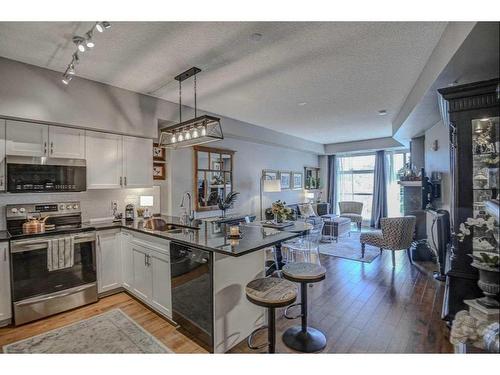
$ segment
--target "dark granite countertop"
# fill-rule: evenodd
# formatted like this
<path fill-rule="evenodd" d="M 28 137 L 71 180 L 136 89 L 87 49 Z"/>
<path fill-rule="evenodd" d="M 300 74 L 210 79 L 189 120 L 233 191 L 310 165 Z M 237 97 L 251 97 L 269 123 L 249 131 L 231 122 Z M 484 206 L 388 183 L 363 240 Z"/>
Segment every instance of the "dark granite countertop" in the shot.
<path fill-rule="evenodd" d="M 167 223 L 179 226 L 179 230 L 167 232 L 147 229 L 143 227 L 144 220 L 114 222 L 86 224 L 84 225 L 100 230 L 122 228 L 143 233 L 201 249 L 215 252 L 231 256 L 239 256 L 256 251 L 260 249 L 274 245 L 298 236 L 298 233 L 291 233 L 253 225 L 241 225 L 240 230 L 242 234 L 242 238 L 238 239 L 228 239 L 226 235 L 229 225 L 198 220 L 189 221 L 179 217 L 167 216 L 161 216 Z"/>

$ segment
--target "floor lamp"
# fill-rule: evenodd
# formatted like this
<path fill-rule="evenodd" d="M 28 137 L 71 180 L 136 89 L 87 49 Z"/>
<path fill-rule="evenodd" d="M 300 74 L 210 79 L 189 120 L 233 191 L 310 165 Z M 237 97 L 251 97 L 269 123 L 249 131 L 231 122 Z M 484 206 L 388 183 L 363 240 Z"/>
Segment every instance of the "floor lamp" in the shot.
<path fill-rule="evenodd" d="M 281 192 L 281 187 L 280 180 L 274 179 L 276 180 L 267 180 L 263 177 L 261 178 L 260 191 L 260 220 L 263 220 L 263 194 L 264 192 L 268 193 L 275 192 Z"/>

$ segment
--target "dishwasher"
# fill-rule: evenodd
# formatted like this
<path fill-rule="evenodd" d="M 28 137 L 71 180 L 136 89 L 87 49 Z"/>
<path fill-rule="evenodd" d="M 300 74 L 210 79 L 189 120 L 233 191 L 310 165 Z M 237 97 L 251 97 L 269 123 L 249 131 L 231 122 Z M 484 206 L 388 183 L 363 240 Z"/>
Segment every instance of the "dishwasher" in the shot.
<path fill-rule="evenodd" d="M 171 241 L 170 248 L 172 302 L 172 318 L 180 327 L 180 329 L 184 331 L 209 351 L 213 352 L 213 280 L 212 276 L 213 266 L 213 256 L 212 252 L 202 250 L 177 243 Z"/>

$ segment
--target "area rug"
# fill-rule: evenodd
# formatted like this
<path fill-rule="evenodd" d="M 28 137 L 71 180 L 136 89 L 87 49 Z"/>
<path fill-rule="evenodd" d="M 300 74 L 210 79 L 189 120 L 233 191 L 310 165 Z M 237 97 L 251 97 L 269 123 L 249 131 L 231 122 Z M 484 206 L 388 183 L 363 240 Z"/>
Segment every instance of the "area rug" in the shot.
<path fill-rule="evenodd" d="M 359 232 L 351 232 L 350 236 L 346 235 L 339 238 L 338 243 L 334 241 L 331 243 L 320 243 L 319 250 L 321 254 L 363 262 L 370 263 L 381 254 L 378 248 L 366 245 L 364 258 L 361 258 L 361 245 L 359 241 Z"/>
<path fill-rule="evenodd" d="M 51 353 L 55 354 L 72 353 L 89 353 L 98 354 L 121 353 L 173 353 L 170 349 L 165 346 L 118 308 L 88 319 L 10 344 L 3 347 L 4 353 Z"/>

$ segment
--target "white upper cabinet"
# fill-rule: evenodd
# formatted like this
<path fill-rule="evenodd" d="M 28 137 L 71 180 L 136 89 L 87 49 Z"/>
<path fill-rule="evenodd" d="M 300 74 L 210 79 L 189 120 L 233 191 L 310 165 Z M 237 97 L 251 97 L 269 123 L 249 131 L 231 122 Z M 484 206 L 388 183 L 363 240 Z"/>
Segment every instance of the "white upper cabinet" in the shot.
<path fill-rule="evenodd" d="M 49 126 L 45 125 L 18 121 L 6 120 L 6 155 L 22 156 L 39 157 L 48 156 L 48 132 Z"/>
<path fill-rule="evenodd" d="M 6 153 L 6 148 L 5 133 L 6 129 L 5 120 L 0 120 L 0 191 L 5 191 L 6 187 L 5 173 L 6 169 L 5 159 Z"/>
<path fill-rule="evenodd" d="M 139 187 L 150 187 L 153 183 L 153 172 L 152 159 L 153 141 L 150 139 L 123 136 L 123 183 L 124 187 L 134 188 Z"/>
<path fill-rule="evenodd" d="M 11 318 L 11 299 L 10 278 L 9 255 L 9 242 L 2 242 L 0 245 L 0 323 L 7 320 Z"/>
<path fill-rule="evenodd" d="M 87 170 L 87 189 L 112 189 L 121 188 L 123 184 L 122 147 L 122 136 L 105 133 L 86 131 L 86 148 Z"/>
<path fill-rule="evenodd" d="M 66 128 L 68 127 L 49 126 L 49 156 L 56 158 L 79 159 L 85 159 L 85 131 L 80 129 Z"/>
<path fill-rule="evenodd" d="M 71 159 L 85 159 L 85 130 L 56 126 L 51 126 L 33 123 L 6 120 L 6 154 L 16 156 L 41 157 L 47 157 Z"/>

